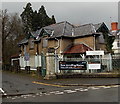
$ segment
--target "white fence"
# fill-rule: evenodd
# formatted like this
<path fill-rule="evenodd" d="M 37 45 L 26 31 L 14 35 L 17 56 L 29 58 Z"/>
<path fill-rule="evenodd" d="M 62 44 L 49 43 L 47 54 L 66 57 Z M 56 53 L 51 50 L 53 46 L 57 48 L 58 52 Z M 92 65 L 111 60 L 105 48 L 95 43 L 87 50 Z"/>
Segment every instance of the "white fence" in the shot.
<path fill-rule="evenodd" d="M 20 64 L 21 69 L 25 69 L 26 66 L 30 66 L 31 68 L 31 70 L 38 70 L 36 69 L 39 65 L 40 68 L 41 64 L 41 55 L 35 55 L 37 56 L 33 55 L 35 56 L 31 56 L 30 55 L 29 60 L 26 61 L 24 56 L 22 56 L 19 58 Z"/>
<path fill-rule="evenodd" d="M 83 59 L 79 57 L 75 58 L 69 58 L 65 57 L 62 59 L 57 57 L 56 56 L 54 61 L 56 61 L 55 64 L 56 62 L 56 66 L 55 70 L 56 68 L 56 73 L 91 73 L 106 72 L 110 72 L 114 70 L 113 60 L 111 55 L 109 54 L 99 57 L 90 58 L 86 58 L 83 60 Z M 59 61 L 83 61 L 87 61 L 87 70 L 61 70 L 63 71 L 59 70 Z M 93 68 L 93 69 L 89 67 L 93 67 L 94 65 L 97 66 Z"/>

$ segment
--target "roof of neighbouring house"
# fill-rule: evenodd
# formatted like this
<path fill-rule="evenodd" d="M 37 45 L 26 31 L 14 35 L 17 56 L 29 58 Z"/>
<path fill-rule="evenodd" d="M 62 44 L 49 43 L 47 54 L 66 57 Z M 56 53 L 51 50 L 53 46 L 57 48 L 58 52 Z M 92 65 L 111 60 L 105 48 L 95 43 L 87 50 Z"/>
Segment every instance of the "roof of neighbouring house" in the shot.
<path fill-rule="evenodd" d="M 64 50 L 63 54 L 79 54 L 77 53 L 81 54 L 79 53 L 85 53 L 87 51 L 93 50 L 93 49 L 86 45 L 82 43 L 83 44 L 73 44 Z"/>
<path fill-rule="evenodd" d="M 115 31 L 110 30 L 110 34 L 113 36 L 118 36 L 116 35 L 120 34 L 120 29 L 119 29 Z"/>

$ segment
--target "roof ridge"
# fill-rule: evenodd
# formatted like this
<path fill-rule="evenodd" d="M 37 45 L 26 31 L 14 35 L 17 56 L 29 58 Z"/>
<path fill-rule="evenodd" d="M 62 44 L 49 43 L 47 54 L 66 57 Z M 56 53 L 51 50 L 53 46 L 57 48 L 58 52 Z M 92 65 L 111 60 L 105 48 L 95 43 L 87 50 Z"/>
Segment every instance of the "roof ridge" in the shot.
<path fill-rule="evenodd" d="M 89 23 L 77 26 L 74 25 L 75 28 L 84 26 L 89 25 L 94 25 L 103 24 L 105 22 L 99 22 L 101 23 L 92 24 L 94 23 Z"/>
<path fill-rule="evenodd" d="M 84 26 L 93 24 L 91 23 L 87 24 L 85 24 L 77 26 L 74 25 L 75 28 Z"/>
<path fill-rule="evenodd" d="M 59 24 L 67 22 L 65 21 L 63 21 L 61 22 L 56 23 L 54 24 Z"/>
<path fill-rule="evenodd" d="M 94 25 L 103 24 L 105 22 L 101 22 L 99 23 L 92 24 Z"/>
<path fill-rule="evenodd" d="M 67 23 L 73 27 L 75 26 L 71 23 L 67 21 L 65 22 Z"/>
<path fill-rule="evenodd" d="M 61 22 L 60 22 L 46 26 L 42 27 L 42 28 L 54 25 L 65 23 L 67 23 L 73 27 L 74 28 L 80 27 L 88 25 L 92 25 L 90 24 L 94 25 L 103 24 L 105 22 L 95 23 L 97 24 L 89 23 L 85 24 L 77 26 L 76 26 L 73 24 L 67 21 L 63 21 Z"/>
<path fill-rule="evenodd" d="M 63 32 L 62 31 L 62 36 L 64 36 L 66 25 L 67 21 L 64 21 Z"/>
<path fill-rule="evenodd" d="M 47 27 L 58 24 L 64 23 L 66 21 L 61 21 L 63 22 L 60 22 L 53 24 L 47 26 L 41 27 L 43 28 Z"/>
<path fill-rule="evenodd" d="M 96 30 L 94 24 L 91 23 L 91 28 L 92 32 L 91 30 L 92 33 L 96 33 Z"/>

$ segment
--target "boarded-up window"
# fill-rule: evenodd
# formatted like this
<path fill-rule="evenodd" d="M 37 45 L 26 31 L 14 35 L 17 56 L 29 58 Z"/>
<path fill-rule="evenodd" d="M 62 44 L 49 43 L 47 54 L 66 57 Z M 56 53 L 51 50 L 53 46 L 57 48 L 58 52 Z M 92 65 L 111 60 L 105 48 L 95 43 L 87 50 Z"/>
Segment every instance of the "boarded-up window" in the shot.
<path fill-rule="evenodd" d="M 30 65 L 31 67 L 35 67 L 35 56 L 30 56 L 30 61 L 29 59 Z"/>
<path fill-rule="evenodd" d="M 54 53 L 55 51 L 55 49 L 53 48 L 48 48 L 48 53 Z"/>
<path fill-rule="evenodd" d="M 46 48 L 48 45 L 48 40 L 47 39 L 43 39 L 43 48 Z"/>
<path fill-rule="evenodd" d="M 25 44 L 24 49 L 24 53 L 26 53 L 26 48 L 27 46 Z"/>
<path fill-rule="evenodd" d="M 30 43 L 30 49 L 34 49 L 34 44 L 33 40 L 30 40 L 29 45 Z"/>

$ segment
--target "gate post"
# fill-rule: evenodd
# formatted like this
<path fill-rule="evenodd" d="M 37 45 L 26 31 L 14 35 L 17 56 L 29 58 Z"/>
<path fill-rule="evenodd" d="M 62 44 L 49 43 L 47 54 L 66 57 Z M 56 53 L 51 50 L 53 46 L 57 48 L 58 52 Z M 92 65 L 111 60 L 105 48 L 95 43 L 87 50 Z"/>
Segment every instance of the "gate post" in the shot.
<path fill-rule="evenodd" d="M 56 78 L 55 71 L 55 60 L 54 53 L 47 53 L 46 56 L 46 75 L 44 79 L 52 79 Z"/>

